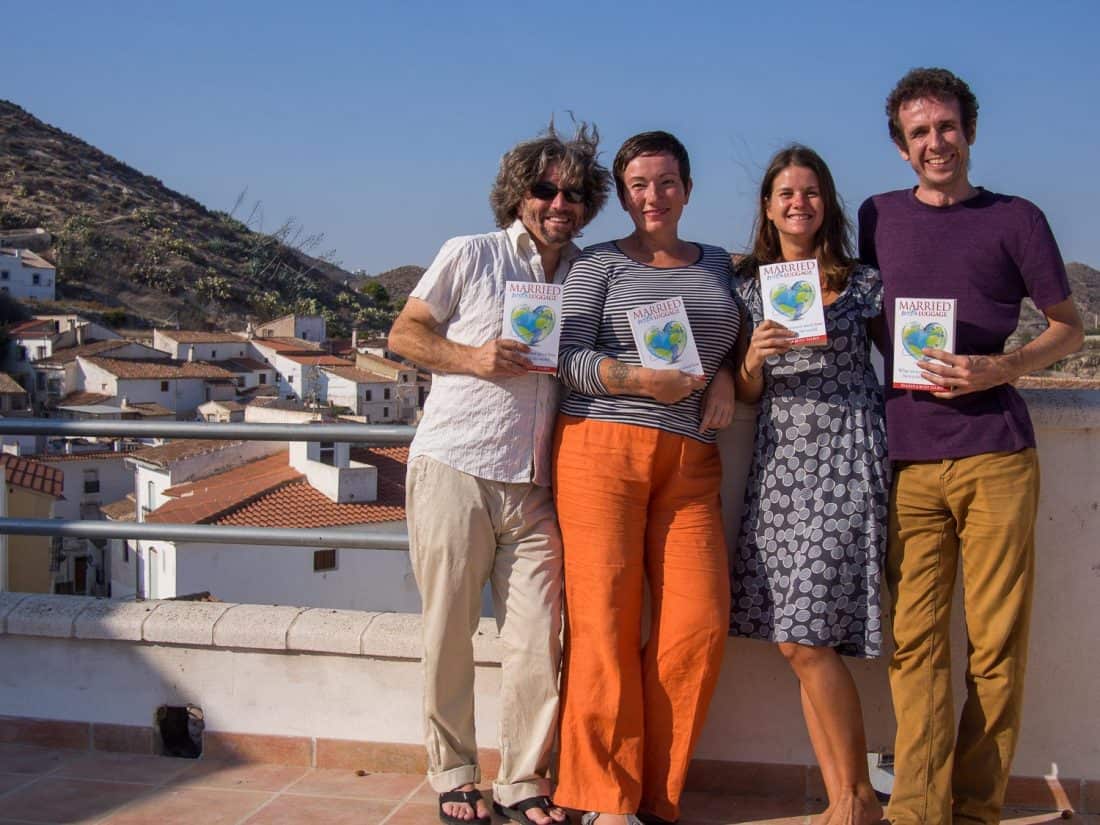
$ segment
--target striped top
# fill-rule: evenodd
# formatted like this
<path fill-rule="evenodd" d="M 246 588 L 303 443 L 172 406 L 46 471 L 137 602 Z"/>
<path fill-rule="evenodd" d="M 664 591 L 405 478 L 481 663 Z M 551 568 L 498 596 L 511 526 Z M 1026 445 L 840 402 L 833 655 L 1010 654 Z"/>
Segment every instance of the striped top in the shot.
<path fill-rule="evenodd" d="M 575 261 L 565 282 L 559 357 L 559 380 L 572 391 L 561 407 L 561 412 L 573 416 L 656 428 L 707 443 L 715 442 L 714 431 L 700 432 L 702 390 L 670 406 L 647 397 L 610 395 L 599 376 L 599 363 L 609 356 L 629 365 L 641 365 L 626 313 L 633 308 L 674 297 L 683 299 L 700 359 L 708 381 L 735 344 L 742 317 L 739 304 L 731 293 L 732 269 L 729 254 L 720 247 L 696 244 L 701 254 L 694 264 L 673 268 L 658 268 L 639 263 L 624 254 L 613 241 L 588 247 Z"/>

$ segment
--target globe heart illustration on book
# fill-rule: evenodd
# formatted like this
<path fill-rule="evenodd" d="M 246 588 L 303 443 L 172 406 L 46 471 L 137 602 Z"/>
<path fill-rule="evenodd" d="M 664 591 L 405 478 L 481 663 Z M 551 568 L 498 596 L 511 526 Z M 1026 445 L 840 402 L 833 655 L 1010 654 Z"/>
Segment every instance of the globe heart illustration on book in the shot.
<path fill-rule="evenodd" d="M 670 363 L 675 362 L 684 351 L 687 343 L 687 333 L 683 325 L 677 321 L 670 321 L 662 327 L 652 327 L 647 330 L 644 338 L 646 347 L 655 357 Z"/>
<path fill-rule="evenodd" d="M 922 350 L 926 348 L 943 348 L 947 340 L 947 333 L 944 327 L 936 322 L 931 322 L 922 327 L 918 322 L 912 322 L 904 326 L 902 333 L 902 341 L 907 352 L 914 358 L 918 360 L 927 360 Z"/>
<path fill-rule="evenodd" d="M 797 281 L 790 284 L 778 284 L 771 290 L 770 299 L 772 306 L 783 315 L 791 320 L 798 320 L 804 315 L 813 302 L 815 295 L 814 287 L 808 281 Z"/>
<path fill-rule="evenodd" d="M 523 342 L 529 345 L 534 345 L 546 338 L 554 328 L 555 318 L 553 310 L 546 306 L 538 306 L 533 309 L 525 305 L 517 306 L 512 312 L 510 320 L 512 329 Z"/>

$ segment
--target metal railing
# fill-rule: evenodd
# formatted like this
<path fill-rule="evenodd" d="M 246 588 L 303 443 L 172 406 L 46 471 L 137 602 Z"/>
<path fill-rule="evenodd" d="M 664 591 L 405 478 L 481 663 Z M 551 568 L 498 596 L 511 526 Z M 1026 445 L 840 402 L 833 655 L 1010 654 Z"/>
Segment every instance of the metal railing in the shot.
<path fill-rule="evenodd" d="M 3 517 L 0 521 L 0 534 L 35 535 L 95 539 L 119 539 L 203 542 L 221 544 L 284 545 L 408 551 L 408 539 L 406 533 L 393 530 L 364 532 L 348 527 L 316 528 L 274 528 L 187 524 L 137 523 L 106 521 L 43 519 L 19 519 Z M 81 437 L 122 437 L 268 441 L 344 442 L 377 445 L 401 445 L 410 443 L 415 430 L 412 426 L 314 423 L 293 424 L 180 422 L 170 421 L 64 421 L 52 419 L 0 419 L 0 435 L 29 435 Z"/>

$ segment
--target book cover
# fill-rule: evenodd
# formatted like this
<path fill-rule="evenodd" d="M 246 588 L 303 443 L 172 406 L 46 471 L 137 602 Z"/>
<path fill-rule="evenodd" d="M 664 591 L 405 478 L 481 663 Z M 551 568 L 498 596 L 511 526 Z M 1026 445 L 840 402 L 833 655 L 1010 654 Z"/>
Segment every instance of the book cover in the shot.
<path fill-rule="evenodd" d="M 634 308 L 627 312 L 629 323 L 642 364 L 653 369 L 674 369 L 701 376 L 705 374 L 700 361 L 683 300 L 679 296 Z"/>
<path fill-rule="evenodd" d="M 796 346 L 819 346 L 827 343 L 827 339 L 818 263 L 813 259 L 764 264 L 759 267 L 760 284 L 764 318 L 778 322 L 798 336 L 790 342 Z"/>
<path fill-rule="evenodd" d="M 892 387 L 899 389 L 922 390 L 938 389 L 938 385 L 924 379 L 921 375 L 921 364 L 936 360 L 923 355 L 923 348 L 934 348 L 954 353 L 955 343 L 956 299 L 906 298 L 895 298 Z"/>
<path fill-rule="evenodd" d="M 531 348 L 527 355 L 531 362 L 530 372 L 543 372 L 556 373 L 557 369 L 563 287 L 559 284 L 535 282 L 507 281 L 505 287 L 501 337 L 522 342 Z"/>

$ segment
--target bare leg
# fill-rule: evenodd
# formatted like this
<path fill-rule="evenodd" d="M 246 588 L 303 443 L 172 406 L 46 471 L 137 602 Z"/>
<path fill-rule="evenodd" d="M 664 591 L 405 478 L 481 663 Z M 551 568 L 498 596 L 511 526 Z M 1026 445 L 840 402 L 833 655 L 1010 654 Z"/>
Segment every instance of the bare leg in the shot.
<path fill-rule="evenodd" d="M 833 648 L 813 647 L 790 643 L 780 643 L 780 650 L 788 660 L 800 681 L 826 743 L 826 757 L 832 764 L 831 769 L 822 764 L 823 776 L 827 769 L 835 772 L 836 798 L 830 792 L 830 825 L 872 825 L 882 819 L 882 809 L 870 784 L 866 760 L 866 745 L 861 706 L 855 684 L 847 668 Z"/>
<path fill-rule="evenodd" d="M 813 819 L 812 825 L 825 825 L 831 817 L 836 804 L 841 795 L 841 781 L 836 765 L 836 759 L 831 749 L 824 730 L 804 687 L 800 682 L 800 694 L 802 707 L 807 729 L 826 789 L 828 804 L 827 809 Z"/>

